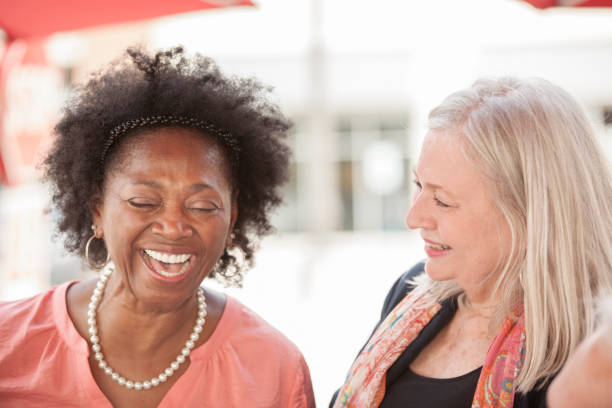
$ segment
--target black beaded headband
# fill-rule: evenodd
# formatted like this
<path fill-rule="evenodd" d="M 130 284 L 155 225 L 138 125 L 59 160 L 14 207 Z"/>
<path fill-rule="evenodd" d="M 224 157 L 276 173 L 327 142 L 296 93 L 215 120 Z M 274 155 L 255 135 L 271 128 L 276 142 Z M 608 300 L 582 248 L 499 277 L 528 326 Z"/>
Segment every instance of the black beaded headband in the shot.
<path fill-rule="evenodd" d="M 240 148 L 237 141 L 228 131 L 224 130 L 209 122 L 193 118 L 179 117 L 168 115 L 163 115 L 159 116 L 149 116 L 127 121 L 118 125 L 111 130 L 110 136 L 104 144 L 100 158 L 100 165 L 103 170 L 106 157 L 111 147 L 117 139 L 126 133 L 137 128 L 156 126 L 176 126 L 192 128 L 202 130 L 219 139 L 219 141 L 229 149 L 233 160 L 231 166 L 235 168 L 238 166 Z"/>

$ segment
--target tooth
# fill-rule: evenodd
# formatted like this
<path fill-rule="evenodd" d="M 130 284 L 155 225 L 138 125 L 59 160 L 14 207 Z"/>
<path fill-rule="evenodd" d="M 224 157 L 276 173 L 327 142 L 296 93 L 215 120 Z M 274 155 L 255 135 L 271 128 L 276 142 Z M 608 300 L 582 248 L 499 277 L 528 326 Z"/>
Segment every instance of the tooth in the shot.
<path fill-rule="evenodd" d="M 145 250 L 145 253 L 154 259 L 166 263 L 183 263 L 187 261 L 192 256 L 189 254 L 169 254 L 155 251 L 151 250 Z"/>
<path fill-rule="evenodd" d="M 435 244 L 428 244 L 429 247 L 439 250 L 444 250 L 449 248 L 451 247 L 445 246 L 447 245 Z"/>

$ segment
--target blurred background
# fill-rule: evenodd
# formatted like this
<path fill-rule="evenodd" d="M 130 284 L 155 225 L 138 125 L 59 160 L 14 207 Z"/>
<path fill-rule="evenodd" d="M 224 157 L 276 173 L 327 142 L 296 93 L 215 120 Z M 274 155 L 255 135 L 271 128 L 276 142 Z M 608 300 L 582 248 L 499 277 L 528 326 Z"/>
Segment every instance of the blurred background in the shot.
<path fill-rule="evenodd" d="M 46 188 L 40 181 L 36 165 L 52 138 L 51 130 L 72 87 L 119 55 L 130 45 L 141 44 L 153 49 L 182 44 L 189 50 L 214 57 L 226 73 L 253 76 L 274 87 L 274 97 L 295 124 L 290 142 L 294 150 L 291 181 L 285 190 L 285 205 L 274 214 L 278 233 L 264 240 L 254 269 L 247 275 L 243 289 L 225 289 L 286 334 L 302 350 L 309 364 L 318 405 L 326 406 L 332 393 L 341 383 L 355 355 L 377 321 L 386 291 L 401 273 L 425 256 L 417 233 L 405 230 L 404 221 L 411 195 L 411 171 L 424 135 L 426 114 L 449 93 L 471 84 L 477 77 L 498 75 L 541 76 L 566 88 L 584 105 L 596 126 L 604 148 L 612 158 L 612 8 L 576 7 L 580 1 L 561 1 L 565 7 L 550 7 L 554 1 L 488 0 L 366 1 L 352 0 L 300 0 L 210 1 L 176 10 L 164 10 L 162 1 L 146 1 L 148 16 L 137 10 L 131 15 L 109 1 L 97 15 L 105 24 L 80 18 L 77 10 L 57 10 L 60 2 L 22 1 L 31 4 L 25 11 L 7 2 L 0 6 L 0 69 L 0 301 L 29 296 L 63 281 L 93 276 L 78 259 L 65 253 L 59 240 L 53 240 L 53 220 Z M 68 17 L 76 21 L 63 26 L 52 24 Z"/>

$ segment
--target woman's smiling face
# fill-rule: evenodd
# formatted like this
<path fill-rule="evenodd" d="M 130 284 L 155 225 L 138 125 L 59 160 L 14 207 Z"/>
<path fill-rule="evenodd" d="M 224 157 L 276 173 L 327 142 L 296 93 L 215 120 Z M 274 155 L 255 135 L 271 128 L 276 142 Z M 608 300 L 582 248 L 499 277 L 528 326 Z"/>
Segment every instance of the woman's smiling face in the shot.
<path fill-rule="evenodd" d="M 488 296 L 487 287 L 482 285 L 490 274 L 498 272 L 498 268 L 508 256 L 511 246 L 511 235 L 508 223 L 495 203 L 491 183 L 466 157 L 460 145 L 462 135 L 455 132 L 432 131 L 426 136 L 418 162 L 415 168 L 415 179 L 416 187 L 411 208 L 408 213 L 406 222 L 410 229 L 420 229 L 428 258 L 425 270 L 433 280 L 454 280 L 471 296 Z"/>
<path fill-rule="evenodd" d="M 94 214 L 95 225 L 102 231 L 105 243 L 125 286 L 139 300 L 171 307 L 173 300 L 179 303 L 193 295 L 203 279 L 207 276 L 225 249 L 237 215 L 237 208 L 229 175 L 229 167 L 222 148 L 212 139 L 195 130 L 176 128 L 160 128 L 144 131 L 131 137 L 120 146 L 107 174 L 102 199 Z"/>

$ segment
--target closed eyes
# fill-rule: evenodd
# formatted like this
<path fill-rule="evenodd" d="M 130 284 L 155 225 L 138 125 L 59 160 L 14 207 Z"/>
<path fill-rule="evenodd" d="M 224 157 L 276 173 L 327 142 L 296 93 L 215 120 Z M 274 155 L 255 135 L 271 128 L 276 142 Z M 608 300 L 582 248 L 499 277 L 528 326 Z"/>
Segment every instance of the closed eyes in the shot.
<path fill-rule="evenodd" d="M 449 208 L 450 206 L 439 199 L 434 195 L 433 199 L 437 206 L 444 208 Z M 417 180 L 415 178 L 414 183 L 415 185 L 418 190 L 420 190 L 423 188 L 422 187 L 421 183 Z"/>

